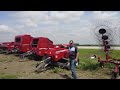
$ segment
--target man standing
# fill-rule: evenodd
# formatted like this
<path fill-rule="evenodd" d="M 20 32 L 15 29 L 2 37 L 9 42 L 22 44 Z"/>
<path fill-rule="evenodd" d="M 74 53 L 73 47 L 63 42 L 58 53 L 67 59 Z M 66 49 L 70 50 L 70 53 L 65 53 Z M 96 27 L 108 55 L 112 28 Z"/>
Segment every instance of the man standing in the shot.
<path fill-rule="evenodd" d="M 75 64 L 78 60 L 78 58 L 79 54 L 78 49 L 74 44 L 73 40 L 70 40 L 69 42 L 70 46 L 68 47 L 69 51 L 69 55 L 70 63 L 70 68 L 72 73 L 72 77 L 75 79 L 77 79 L 77 76 L 75 70 Z"/>

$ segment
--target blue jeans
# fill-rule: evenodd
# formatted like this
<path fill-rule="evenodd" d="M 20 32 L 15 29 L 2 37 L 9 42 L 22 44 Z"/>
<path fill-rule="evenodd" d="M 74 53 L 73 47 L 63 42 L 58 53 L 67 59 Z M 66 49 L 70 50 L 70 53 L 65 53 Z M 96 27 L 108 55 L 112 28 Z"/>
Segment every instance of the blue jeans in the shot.
<path fill-rule="evenodd" d="M 73 59 L 74 60 L 70 60 L 70 68 L 72 73 L 72 77 L 75 79 L 77 79 L 77 76 L 75 70 L 75 60 Z"/>

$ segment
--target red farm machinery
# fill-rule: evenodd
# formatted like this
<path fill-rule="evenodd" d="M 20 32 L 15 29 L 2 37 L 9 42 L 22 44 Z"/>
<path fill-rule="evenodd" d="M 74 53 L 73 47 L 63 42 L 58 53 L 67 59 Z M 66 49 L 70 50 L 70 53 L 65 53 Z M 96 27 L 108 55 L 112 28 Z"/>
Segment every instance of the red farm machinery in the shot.
<path fill-rule="evenodd" d="M 45 37 L 34 37 L 32 40 L 32 41 L 30 45 L 30 50 L 20 55 L 21 60 L 23 60 L 25 57 L 30 56 L 32 55 L 36 61 L 38 59 L 39 60 L 40 58 L 40 60 L 44 58 L 46 50 L 47 50 L 54 47 L 53 42 L 49 39 Z"/>
<path fill-rule="evenodd" d="M 47 70 L 49 66 L 59 66 L 64 68 L 68 68 L 69 70 L 69 50 L 66 48 L 70 45 L 68 44 L 61 44 L 55 45 L 54 46 L 53 41 L 52 42 L 49 38 L 43 37 L 33 37 L 30 35 L 25 35 L 27 34 L 23 35 L 19 35 L 15 36 L 14 42 L 9 43 L 10 44 L 12 48 L 9 48 L 8 51 L 12 53 L 19 53 L 20 58 L 21 60 L 19 61 L 24 61 L 23 59 L 28 56 L 32 56 L 34 59 L 35 61 L 36 59 L 40 61 L 41 62 L 36 65 L 37 70 L 35 71 L 39 72 Z M 0 50 L 1 52 L 3 46 L 1 43 L 0 46 Z M 9 46 L 8 43 L 6 44 Z"/>
<path fill-rule="evenodd" d="M 13 53 L 17 53 L 15 52 L 20 53 L 24 53 L 30 50 L 31 49 L 30 44 L 33 38 L 31 35 L 17 35 L 16 37 L 15 35 L 14 45 L 14 49 L 12 51 Z"/>
<path fill-rule="evenodd" d="M 69 70 L 70 69 L 69 58 L 69 51 L 66 47 L 68 46 L 66 45 L 67 46 L 63 45 L 59 44 L 59 45 L 53 47 L 55 48 L 51 48 L 49 49 L 45 52 L 45 56 L 44 60 L 40 61 L 41 62 L 36 65 L 37 70 L 34 71 L 37 72 L 37 73 L 45 71 L 51 67 L 49 66 L 55 67 L 59 67 L 64 68 Z M 78 65 L 79 63 L 79 59 L 78 62 L 75 64 Z"/>
<path fill-rule="evenodd" d="M 116 31 L 114 27 L 111 26 L 114 24 L 112 24 L 109 26 L 107 25 L 111 24 L 107 22 L 106 24 L 106 21 L 103 25 L 103 22 L 101 25 L 99 21 L 99 25 L 98 25 L 91 31 L 94 31 L 95 36 L 97 39 L 99 43 L 103 48 L 105 57 L 104 59 L 102 58 L 100 57 L 102 56 L 98 56 L 98 61 L 101 68 L 103 68 L 106 63 L 107 65 L 107 63 L 115 65 L 116 66 L 112 69 L 114 69 L 111 74 L 111 79 L 116 79 L 119 74 L 120 76 L 120 66 L 119 68 L 120 64 L 120 59 L 116 59 L 116 56 L 114 59 L 111 52 L 114 50 L 111 48 L 113 48 L 115 44 L 113 43 L 118 39 L 115 39 L 115 31 Z M 110 54 L 111 53 L 111 56 Z"/>
<path fill-rule="evenodd" d="M 8 54 L 11 53 L 14 47 L 14 42 L 4 42 L 0 44 L 0 53 L 4 53 Z"/>
<path fill-rule="evenodd" d="M 55 45 L 52 43 L 54 42 L 49 39 L 49 38 L 43 37 L 33 37 L 32 41 L 30 45 L 31 49 L 30 50 L 26 52 L 21 54 L 20 57 L 21 60 L 19 61 L 24 61 L 23 59 L 28 56 L 33 56 L 34 58 L 34 60 L 38 60 L 41 62 L 36 65 L 37 70 L 35 71 L 39 72 L 47 70 L 49 67 L 50 66 L 59 66 L 64 68 L 68 68 L 69 70 L 69 59 L 68 61 L 69 55 L 69 50 L 66 48 L 70 45 L 66 44 L 61 44 Z"/>

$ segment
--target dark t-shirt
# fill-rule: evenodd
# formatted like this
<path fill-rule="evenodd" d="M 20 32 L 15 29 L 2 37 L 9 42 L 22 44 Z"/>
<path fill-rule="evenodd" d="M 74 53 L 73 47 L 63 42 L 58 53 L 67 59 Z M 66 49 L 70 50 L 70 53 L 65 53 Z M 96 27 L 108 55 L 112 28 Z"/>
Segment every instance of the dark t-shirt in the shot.
<path fill-rule="evenodd" d="M 69 58 L 71 59 L 75 59 L 76 57 L 77 52 L 78 54 L 78 48 L 74 45 L 72 46 L 70 46 L 68 47 L 69 51 Z"/>

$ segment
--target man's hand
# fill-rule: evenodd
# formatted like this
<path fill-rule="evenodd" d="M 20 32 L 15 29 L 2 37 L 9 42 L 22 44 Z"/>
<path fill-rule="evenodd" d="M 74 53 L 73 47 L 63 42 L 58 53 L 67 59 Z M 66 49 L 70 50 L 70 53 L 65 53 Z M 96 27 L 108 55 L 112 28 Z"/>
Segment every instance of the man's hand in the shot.
<path fill-rule="evenodd" d="M 78 60 L 76 57 L 75 61 L 77 62 Z"/>
<path fill-rule="evenodd" d="M 79 53 L 78 51 L 77 54 L 75 61 L 77 62 L 78 61 Z"/>

